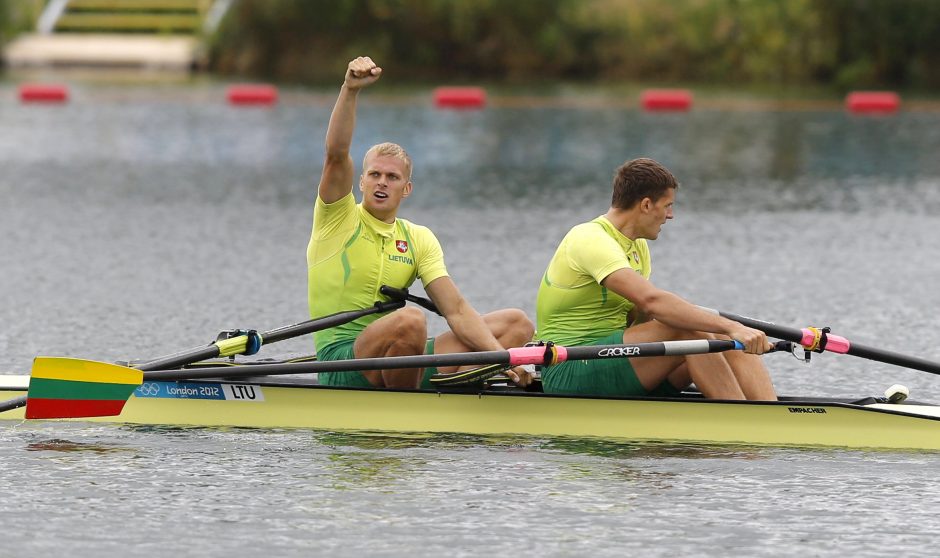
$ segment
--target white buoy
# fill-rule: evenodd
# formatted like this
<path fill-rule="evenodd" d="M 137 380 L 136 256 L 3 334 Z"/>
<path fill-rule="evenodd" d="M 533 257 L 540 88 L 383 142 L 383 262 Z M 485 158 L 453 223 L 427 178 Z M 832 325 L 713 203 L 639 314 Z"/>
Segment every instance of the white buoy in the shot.
<path fill-rule="evenodd" d="M 901 403 L 907 399 L 909 395 L 909 390 L 905 385 L 895 384 L 887 389 L 884 394 L 888 403 L 895 404 Z"/>

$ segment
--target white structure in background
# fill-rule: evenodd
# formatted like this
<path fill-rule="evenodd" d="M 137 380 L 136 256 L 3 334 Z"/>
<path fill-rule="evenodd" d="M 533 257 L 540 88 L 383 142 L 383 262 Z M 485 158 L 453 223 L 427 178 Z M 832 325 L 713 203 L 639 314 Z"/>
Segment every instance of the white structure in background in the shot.
<path fill-rule="evenodd" d="M 235 0 L 193 0 L 193 15 L 170 15 L 165 17 L 176 18 L 174 26 L 186 18 L 203 20 L 198 24 L 184 27 L 179 34 L 169 34 L 156 23 L 154 28 L 146 28 L 146 18 L 160 22 L 160 15 L 151 14 L 139 14 L 127 16 L 126 13 L 100 15 L 90 11 L 77 11 L 84 7 L 82 0 L 49 0 L 37 22 L 36 33 L 20 36 L 6 47 L 3 57 L 5 64 L 12 68 L 75 67 L 100 67 L 187 72 L 204 64 L 203 37 L 214 32 Z M 120 32 L 81 32 L 84 25 L 94 28 L 106 26 L 107 21 L 120 21 L 135 26 L 134 33 Z M 118 1 L 113 3 L 116 12 L 135 9 L 134 1 Z M 178 6 L 178 2 L 169 2 L 167 6 Z M 208 7 L 197 12 L 195 6 Z M 76 15 L 70 13 L 70 8 L 76 8 Z"/>
<path fill-rule="evenodd" d="M 37 23 L 37 30 L 40 34 L 47 35 L 52 33 L 58 20 L 65 11 L 69 0 L 51 0 L 43 11 Z"/>

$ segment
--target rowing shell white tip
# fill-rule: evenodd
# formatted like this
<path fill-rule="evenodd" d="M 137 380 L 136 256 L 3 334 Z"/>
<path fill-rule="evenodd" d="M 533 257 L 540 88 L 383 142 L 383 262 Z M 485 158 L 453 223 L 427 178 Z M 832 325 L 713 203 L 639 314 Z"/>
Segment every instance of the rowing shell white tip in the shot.
<path fill-rule="evenodd" d="M 895 384 L 888 388 L 885 392 L 885 397 L 889 403 L 897 404 L 901 403 L 907 399 L 909 395 L 909 390 L 905 385 Z"/>

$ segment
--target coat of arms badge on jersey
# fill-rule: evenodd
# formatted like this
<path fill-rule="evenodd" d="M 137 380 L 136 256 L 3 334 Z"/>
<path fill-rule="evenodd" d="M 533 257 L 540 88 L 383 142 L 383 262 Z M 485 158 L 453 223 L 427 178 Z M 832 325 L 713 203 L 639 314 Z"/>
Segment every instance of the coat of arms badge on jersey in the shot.
<path fill-rule="evenodd" d="M 407 241 L 403 240 L 396 240 L 396 241 L 395 245 L 397 250 L 401 253 L 407 253 L 408 251 L 408 245 Z"/>

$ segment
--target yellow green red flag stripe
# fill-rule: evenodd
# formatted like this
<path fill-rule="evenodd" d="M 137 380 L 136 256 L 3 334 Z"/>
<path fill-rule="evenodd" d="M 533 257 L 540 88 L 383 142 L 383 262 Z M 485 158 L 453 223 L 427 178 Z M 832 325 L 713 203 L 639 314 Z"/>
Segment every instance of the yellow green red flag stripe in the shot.
<path fill-rule="evenodd" d="M 143 371 L 107 363 L 58 357 L 37 357 L 34 361 L 27 400 L 26 418 L 64 418 L 76 416 L 108 416 L 120 414 L 126 401 L 143 380 Z"/>

